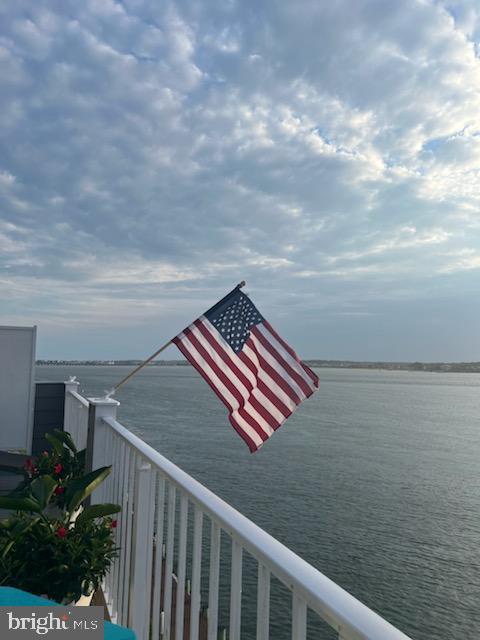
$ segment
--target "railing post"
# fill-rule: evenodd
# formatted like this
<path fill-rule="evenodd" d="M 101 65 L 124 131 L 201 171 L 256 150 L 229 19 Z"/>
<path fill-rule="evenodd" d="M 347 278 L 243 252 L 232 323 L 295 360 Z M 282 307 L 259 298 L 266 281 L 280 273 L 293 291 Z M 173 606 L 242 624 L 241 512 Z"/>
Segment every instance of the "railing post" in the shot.
<path fill-rule="evenodd" d="M 64 383 L 65 396 L 64 401 L 64 418 L 63 429 L 71 434 L 76 445 L 77 443 L 78 434 L 76 433 L 77 425 L 72 418 L 74 410 L 74 400 L 70 393 L 71 391 L 78 392 L 79 382 L 72 378 Z"/>
<path fill-rule="evenodd" d="M 88 398 L 89 404 L 88 435 L 87 439 L 86 470 L 89 471 L 94 470 L 112 463 L 111 457 L 111 451 L 107 451 L 106 438 L 108 426 L 103 422 L 103 418 L 109 417 L 116 418 L 116 410 L 120 403 L 110 398 Z M 91 496 L 91 504 L 104 503 L 105 483 L 102 483 Z"/>

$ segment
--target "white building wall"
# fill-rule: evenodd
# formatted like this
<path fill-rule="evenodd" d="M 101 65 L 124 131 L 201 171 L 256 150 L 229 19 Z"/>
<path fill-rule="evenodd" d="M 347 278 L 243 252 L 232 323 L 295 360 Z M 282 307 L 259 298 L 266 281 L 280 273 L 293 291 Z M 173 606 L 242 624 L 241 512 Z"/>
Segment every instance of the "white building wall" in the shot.
<path fill-rule="evenodd" d="M 0 326 L 0 450 L 7 451 L 22 451 L 31 452 L 33 425 L 35 349 L 36 341 L 36 327 L 22 327 Z"/>

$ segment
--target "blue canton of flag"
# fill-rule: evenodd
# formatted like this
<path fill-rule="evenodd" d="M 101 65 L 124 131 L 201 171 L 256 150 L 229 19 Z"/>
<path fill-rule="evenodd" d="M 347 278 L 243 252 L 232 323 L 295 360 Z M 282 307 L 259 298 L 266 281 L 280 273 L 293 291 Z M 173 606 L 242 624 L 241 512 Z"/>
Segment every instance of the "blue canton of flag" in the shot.
<path fill-rule="evenodd" d="M 227 307 L 214 308 L 204 315 L 218 331 L 235 353 L 241 351 L 250 334 L 250 329 L 264 320 L 262 316 L 248 297 L 240 292 Z"/>

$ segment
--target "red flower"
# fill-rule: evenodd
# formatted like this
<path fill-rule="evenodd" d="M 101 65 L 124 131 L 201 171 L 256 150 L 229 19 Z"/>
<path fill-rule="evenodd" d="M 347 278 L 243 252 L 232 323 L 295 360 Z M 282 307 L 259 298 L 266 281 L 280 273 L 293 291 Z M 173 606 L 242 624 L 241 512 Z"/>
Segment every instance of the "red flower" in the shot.
<path fill-rule="evenodd" d="M 67 534 L 67 529 L 64 527 L 62 526 L 58 528 L 56 532 L 56 535 L 61 538 L 65 538 Z"/>
<path fill-rule="evenodd" d="M 42 454 L 43 457 L 48 457 L 49 455 L 48 451 L 43 451 Z"/>
<path fill-rule="evenodd" d="M 115 519 L 116 520 L 112 520 L 111 524 L 111 528 L 115 529 L 117 526 L 117 520 Z"/>
<path fill-rule="evenodd" d="M 63 494 L 65 492 L 65 488 L 61 486 L 57 486 L 54 491 L 54 494 L 58 496 L 59 495 Z"/>
<path fill-rule="evenodd" d="M 58 475 L 62 472 L 63 468 L 63 466 L 59 463 L 57 463 L 54 467 L 54 472 L 57 476 Z"/>
<path fill-rule="evenodd" d="M 25 462 L 24 464 L 25 470 L 26 468 L 29 472 L 31 470 L 33 466 L 33 462 L 32 458 L 28 458 Z"/>

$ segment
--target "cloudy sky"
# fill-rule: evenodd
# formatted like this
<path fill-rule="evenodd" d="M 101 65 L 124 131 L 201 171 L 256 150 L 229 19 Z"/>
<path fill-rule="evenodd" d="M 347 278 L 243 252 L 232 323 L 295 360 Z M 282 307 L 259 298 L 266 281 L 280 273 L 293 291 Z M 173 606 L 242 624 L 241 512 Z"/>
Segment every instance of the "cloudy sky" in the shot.
<path fill-rule="evenodd" d="M 479 316 L 480 312 L 480 12 L 477 0 L 336 0 L 256 1 L 240 0 L 121 0 L 18 0 L 0 4 L 0 324 L 39 325 L 38 356 L 46 358 L 124 358 L 148 355 L 242 279 L 262 312 L 303 357 L 420 360 L 480 360 Z"/>

